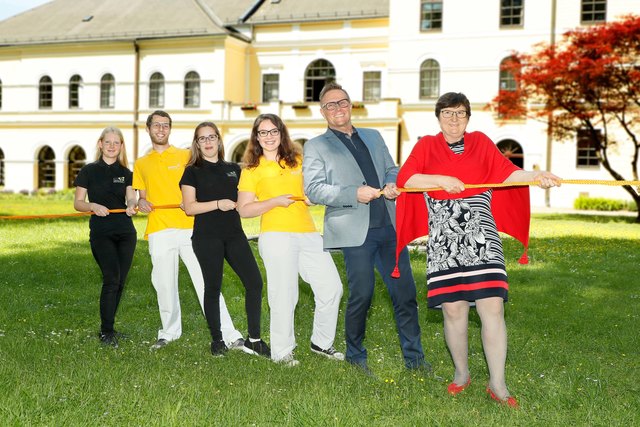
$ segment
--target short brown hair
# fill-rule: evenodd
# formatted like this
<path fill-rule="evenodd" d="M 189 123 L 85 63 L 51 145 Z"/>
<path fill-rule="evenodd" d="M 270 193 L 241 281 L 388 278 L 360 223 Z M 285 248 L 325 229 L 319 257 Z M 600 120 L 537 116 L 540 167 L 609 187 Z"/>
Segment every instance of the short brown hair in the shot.
<path fill-rule="evenodd" d="M 459 106 L 463 106 L 467 112 L 467 116 L 470 117 L 471 113 L 470 103 L 467 97 L 462 93 L 448 92 L 439 97 L 436 103 L 435 108 L 435 113 L 436 117 L 439 117 L 441 110 L 445 108 L 455 107 Z"/>
<path fill-rule="evenodd" d="M 326 94 L 330 91 L 335 90 L 341 90 L 345 95 L 348 100 L 350 100 L 350 96 L 347 92 L 341 85 L 334 81 L 329 81 L 331 82 L 326 83 L 320 92 L 319 97 L 320 102 L 322 102 L 322 100 Z"/>
<path fill-rule="evenodd" d="M 154 116 L 164 117 L 169 119 L 169 126 L 171 129 L 172 125 L 172 120 L 169 114 L 166 112 L 162 110 L 156 110 L 148 116 L 146 123 L 146 127 L 150 130 L 153 119 L 153 115 Z"/>

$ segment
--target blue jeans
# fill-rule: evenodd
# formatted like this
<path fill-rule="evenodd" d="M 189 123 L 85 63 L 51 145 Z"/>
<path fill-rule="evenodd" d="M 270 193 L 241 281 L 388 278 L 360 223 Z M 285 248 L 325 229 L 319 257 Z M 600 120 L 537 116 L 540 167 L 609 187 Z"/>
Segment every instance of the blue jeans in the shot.
<path fill-rule="evenodd" d="M 396 233 L 394 227 L 390 225 L 386 227 L 369 229 L 365 242 L 360 247 L 342 247 L 346 268 L 349 292 L 345 318 L 346 358 L 349 363 L 366 366 L 367 352 L 363 345 L 365 334 L 367 313 L 371 304 L 375 282 L 374 266 L 377 269 L 388 289 L 393 305 L 397 329 L 406 368 L 418 368 L 425 364 L 424 355 L 421 343 L 421 333 L 418 318 L 415 283 L 410 265 L 408 252 L 406 248 L 401 252 L 399 262 L 400 278 L 396 279 L 390 277 L 395 265 Z"/>

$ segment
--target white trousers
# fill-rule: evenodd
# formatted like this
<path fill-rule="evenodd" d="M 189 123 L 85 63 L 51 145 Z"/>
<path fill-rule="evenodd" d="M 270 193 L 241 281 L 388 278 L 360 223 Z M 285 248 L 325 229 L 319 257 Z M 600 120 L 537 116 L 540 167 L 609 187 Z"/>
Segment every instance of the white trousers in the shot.
<path fill-rule="evenodd" d="M 158 339 L 177 340 L 182 334 L 181 311 L 178 288 L 179 264 L 179 258 L 181 258 L 189 273 L 201 307 L 204 314 L 204 282 L 200 266 L 192 248 L 191 236 L 192 229 L 165 229 L 148 235 L 150 253 L 152 262 L 152 283 L 157 293 L 158 304 L 162 326 L 158 333 Z M 235 329 L 222 295 L 220 301 L 221 326 L 223 338 L 227 345 L 242 337 L 241 333 Z"/>
<path fill-rule="evenodd" d="M 271 356 L 274 361 L 278 361 L 291 353 L 296 346 L 294 330 L 294 315 L 299 293 L 298 288 L 298 275 L 309 284 L 314 294 L 315 308 L 311 342 L 324 349 L 330 348 L 334 342 L 340 303 L 343 291 L 341 279 L 329 252 L 324 252 L 322 238 L 319 233 L 302 233 L 266 232 L 259 235 L 259 251 L 266 269 L 268 302 L 270 309 L 270 334 Z"/>

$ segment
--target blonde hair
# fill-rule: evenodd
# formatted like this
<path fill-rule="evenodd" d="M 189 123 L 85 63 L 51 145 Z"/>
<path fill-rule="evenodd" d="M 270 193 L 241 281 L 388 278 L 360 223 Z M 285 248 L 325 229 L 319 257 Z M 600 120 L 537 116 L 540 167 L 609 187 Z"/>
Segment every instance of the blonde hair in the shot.
<path fill-rule="evenodd" d="M 110 133 L 116 134 L 120 139 L 121 143 L 120 152 L 118 158 L 118 162 L 124 167 L 128 168 L 128 162 L 126 153 L 125 144 L 124 138 L 121 130 L 114 126 L 109 126 L 104 128 L 97 142 L 96 155 L 96 161 L 103 157 L 103 151 L 100 146 L 100 142 L 104 142 L 106 135 Z"/>

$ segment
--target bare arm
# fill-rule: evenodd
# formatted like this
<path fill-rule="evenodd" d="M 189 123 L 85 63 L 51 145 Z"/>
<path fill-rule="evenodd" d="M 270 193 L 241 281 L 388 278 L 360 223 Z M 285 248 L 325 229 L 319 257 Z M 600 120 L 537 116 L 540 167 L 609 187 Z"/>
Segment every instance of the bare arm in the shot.
<path fill-rule="evenodd" d="M 238 201 L 237 208 L 241 217 L 246 218 L 259 216 L 267 212 L 276 207 L 287 207 L 296 202 L 290 198 L 292 194 L 286 194 L 282 195 L 262 201 L 256 200 L 255 193 L 244 191 L 240 191 L 238 194 Z"/>
<path fill-rule="evenodd" d="M 464 183 L 457 178 L 451 176 L 441 175 L 413 174 L 405 183 L 405 188 L 441 188 L 445 191 L 451 194 L 457 194 L 465 190 Z"/>
<path fill-rule="evenodd" d="M 146 213 L 150 213 L 153 209 L 153 204 L 147 200 L 146 195 L 146 190 L 138 190 L 139 192 L 138 207 L 140 211 Z"/>
<path fill-rule="evenodd" d="M 196 188 L 188 185 L 182 185 L 181 187 L 184 210 L 187 215 L 192 216 L 216 210 L 224 211 L 228 211 L 236 208 L 236 202 L 229 199 L 222 199 L 205 202 L 198 202 L 196 199 Z"/>
<path fill-rule="evenodd" d="M 130 216 L 137 214 L 137 202 L 136 191 L 131 187 L 133 186 L 127 186 L 126 189 L 126 197 L 127 201 L 126 206 L 127 204 L 126 213 L 129 217 Z"/>
<path fill-rule="evenodd" d="M 545 171 L 531 171 L 517 170 L 510 175 L 504 182 L 506 183 L 513 182 L 526 182 L 533 181 L 537 182 L 539 187 L 544 188 L 548 188 L 561 185 L 561 178 L 549 172 Z"/>
<path fill-rule="evenodd" d="M 82 187 L 77 186 L 75 192 L 74 203 L 74 207 L 77 211 L 82 212 L 93 212 L 99 216 L 105 216 L 109 215 L 109 210 L 104 206 L 99 204 L 86 201 L 87 189 Z"/>

